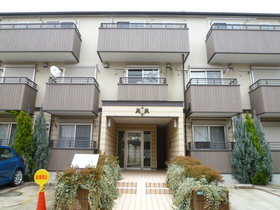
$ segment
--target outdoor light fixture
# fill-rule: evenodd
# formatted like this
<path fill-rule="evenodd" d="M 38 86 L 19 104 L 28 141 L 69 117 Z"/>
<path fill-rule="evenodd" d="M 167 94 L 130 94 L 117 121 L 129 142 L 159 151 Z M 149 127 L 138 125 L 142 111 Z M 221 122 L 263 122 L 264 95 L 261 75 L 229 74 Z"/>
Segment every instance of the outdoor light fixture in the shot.
<path fill-rule="evenodd" d="M 230 72 L 228 71 L 233 70 L 233 66 L 230 62 L 228 65 L 228 68 L 223 72 L 225 73 Z"/>
<path fill-rule="evenodd" d="M 136 108 L 136 112 L 134 113 L 138 113 L 142 115 L 143 116 L 145 114 L 149 113 L 149 109 L 148 108 L 144 108 L 143 106 L 140 108 Z"/>
<path fill-rule="evenodd" d="M 46 68 L 50 65 L 49 64 L 48 62 L 44 62 L 43 67 Z"/>
<path fill-rule="evenodd" d="M 178 120 L 174 119 L 174 128 L 177 128 L 177 121 Z"/>
<path fill-rule="evenodd" d="M 166 64 L 166 69 L 172 70 L 172 65 L 169 63 Z"/>
<path fill-rule="evenodd" d="M 103 64 L 104 68 L 109 68 L 109 66 L 110 68 L 109 63 L 105 63 Z"/>
<path fill-rule="evenodd" d="M 110 127 L 111 127 L 111 118 L 109 118 L 107 122 L 107 126 Z"/>

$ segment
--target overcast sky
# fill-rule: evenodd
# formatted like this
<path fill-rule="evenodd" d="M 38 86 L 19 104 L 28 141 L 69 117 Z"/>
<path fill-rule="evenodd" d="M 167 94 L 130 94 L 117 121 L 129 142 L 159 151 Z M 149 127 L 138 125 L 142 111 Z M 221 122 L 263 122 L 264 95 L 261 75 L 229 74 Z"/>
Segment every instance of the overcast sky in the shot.
<path fill-rule="evenodd" d="M 162 0 L 140 0 L 136 1 L 128 0 L 78 0 L 74 1 L 70 0 L 46 0 L 42 1 L 38 0 L 8 0 L 4 1 L 2 0 L 0 8 L 0 12 L 23 12 L 58 11 L 171 11 L 214 12 L 238 12 L 261 13 L 280 13 L 280 5 L 279 0 L 267 0 L 263 1 L 253 0 L 230 0 L 232 1 L 224 0 L 168 0 L 170 1 Z"/>

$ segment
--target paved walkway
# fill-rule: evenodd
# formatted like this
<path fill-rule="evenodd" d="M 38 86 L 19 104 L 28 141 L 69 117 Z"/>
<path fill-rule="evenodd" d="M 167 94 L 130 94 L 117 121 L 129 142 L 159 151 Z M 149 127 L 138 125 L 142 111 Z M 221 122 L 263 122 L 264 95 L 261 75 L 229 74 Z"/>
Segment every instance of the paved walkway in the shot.
<path fill-rule="evenodd" d="M 165 171 L 159 171 L 122 171 L 123 179 L 118 187 L 122 192 L 121 196 L 115 201 L 116 203 L 112 210 L 171 210 L 173 209 L 172 205 L 173 199 L 162 183 L 165 182 L 166 176 Z M 263 186 L 256 186 L 252 189 L 235 189 L 233 184 L 224 184 L 229 189 L 230 207 L 231 210 L 280 210 L 280 184 Z M 35 210 L 37 206 L 39 186 L 34 183 L 24 183 L 22 186 L 13 188 L 8 186 L 0 186 L 0 209 L 17 210 L 17 209 L 24 210 Z M 55 190 L 55 185 L 45 185 L 45 192 L 47 209 L 50 210 L 52 206 L 52 202 Z M 126 183 L 137 183 L 130 185 Z"/>

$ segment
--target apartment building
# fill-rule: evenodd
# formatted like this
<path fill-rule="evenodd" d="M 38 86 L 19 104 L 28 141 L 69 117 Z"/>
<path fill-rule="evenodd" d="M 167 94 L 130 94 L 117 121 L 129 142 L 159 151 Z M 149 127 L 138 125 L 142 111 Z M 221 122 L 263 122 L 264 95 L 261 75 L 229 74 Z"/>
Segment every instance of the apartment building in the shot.
<path fill-rule="evenodd" d="M 275 173 L 280 173 L 280 166 L 276 164 L 280 159 L 279 144 L 280 128 L 280 29 L 279 16 L 270 14 L 163 12 L 45 12 L 41 13 L 1 13 L 0 31 L 0 143 L 6 145 L 10 143 L 16 126 L 15 118 L 5 111 L 10 110 L 29 110 L 33 118 L 37 115 L 42 105 L 45 112 L 50 139 L 51 154 L 48 171 L 59 171 L 69 166 L 75 154 L 92 154 L 100 151 L 119 157 L 121 167 L 125 169 L 156 169 L 164 167 L 166 161 L 175 156 L 184 155 L 191 155 L 223 173 L 231 173 L 230 154 L 233 142 L 233 119 L 238 113 L 254 112 L 260 117 L 273 153 Z M 62 72 L 56 78 L 51 74 L 50 68 L 54 68 Z"/>

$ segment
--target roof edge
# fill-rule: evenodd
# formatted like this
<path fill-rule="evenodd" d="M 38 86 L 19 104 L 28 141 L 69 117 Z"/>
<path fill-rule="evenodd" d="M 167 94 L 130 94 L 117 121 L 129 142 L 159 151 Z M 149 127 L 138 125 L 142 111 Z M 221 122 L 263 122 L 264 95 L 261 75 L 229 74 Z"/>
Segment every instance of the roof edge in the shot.
<path fill-rule="evenodd" d="M 234 12 L 208 12 L 174 11 L 40 11 L 36 12 L 0 12 L 0 16 L 39 16 L 37 15 L 43 16 L 41 15 L 48 16 L 58 16 L 62 15 L 67 16 L 73 16 L 77 15 L 84 16 L 125 16 L 129 15 L 130 17 L 131 15 L 138 16 L 162 16 L 160 15 L 167 16 L 222 16 L 241 17 L 239 16 L 246 17 L 280 17 L 280 13 L 256 13 Z"/>

